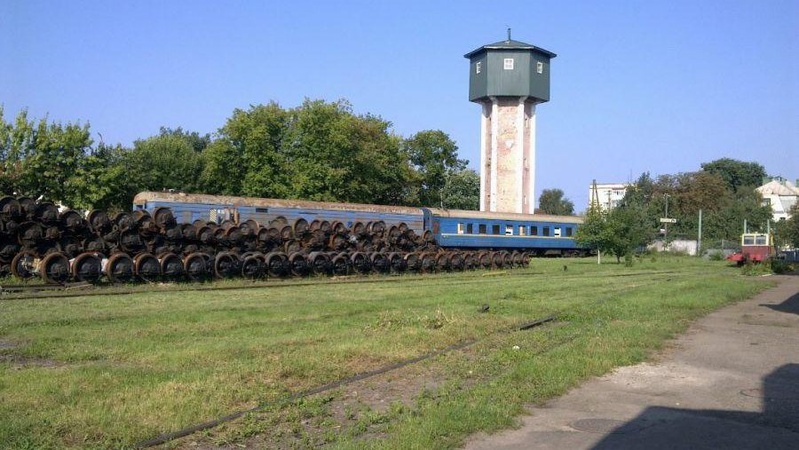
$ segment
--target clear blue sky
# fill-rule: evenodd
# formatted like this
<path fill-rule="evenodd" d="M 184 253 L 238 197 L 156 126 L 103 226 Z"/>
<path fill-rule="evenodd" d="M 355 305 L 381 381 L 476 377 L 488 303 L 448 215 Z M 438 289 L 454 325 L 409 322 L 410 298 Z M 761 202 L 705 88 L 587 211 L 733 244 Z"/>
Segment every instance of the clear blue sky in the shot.
<path fill-rule="evenodd" d="M 131 145 L 133 140 L 157 134 L 160 125 L 214 133 L 236 109 L 274 100 L 286 107 L 298 106 L 305 97 L 328 100 L 349 99 L 357 113 L 372 113 L 392 122 L 394 132 L 406 137 L 424 129 L 442 129 L 458 143 L 460 155 L 479 168 L 479 106 L 468 101 L 468 62 L 462 55 L 480 46 L 505 39 L 507 26 L 513 28 L 513 38 L 553 51 L 551 101 L 538 107 L 536 195 L 544 188 L 562 188 L 580 211 L 586 207 L 590 182 L 625 182 L 648 170 L 653 176 L 698 170 L 701 163 L 724 157 L 761 162 L 770 174 L 799 179 L 799 0 L 538 1 L 221 1 L 47 1 L 1 0 L 0 5 L 0 99 L 8 121 L 25 107 L 33 118 L 47 117 L 53 121 L 90 123 L 93 134 L 102 133 L 105 142 Z"/>

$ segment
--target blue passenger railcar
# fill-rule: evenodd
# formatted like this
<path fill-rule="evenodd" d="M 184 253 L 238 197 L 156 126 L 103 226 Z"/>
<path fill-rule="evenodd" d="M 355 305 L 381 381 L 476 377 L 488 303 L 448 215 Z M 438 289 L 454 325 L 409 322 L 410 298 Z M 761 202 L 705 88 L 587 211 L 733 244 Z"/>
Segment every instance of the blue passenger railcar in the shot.
<path fill-rule="evenodd" d="M 346 203 L 335 203 L 225 196 L 161 192 L 141 192 L 134 197 L 133 206 L 134 210 L 146 210 L 152 214 L 157 207 L 169 207 L 179 223 L 191 223 L 198 220 L 208 222 L 220 223 L 225 220 L 241 222 L 251 219 L 266 227 L 270 222 L 283 218 L 288 224 L 292 224 L 298 219 L 303 219 L 309 222 L 316 220 L 332 222 L 338 221 L 351 228 L 356 222 L 364 223 L 382 221 L 389 225 L 404 223 L 418 234 L 423 234 L 422 211 L 417 208 L 394 206 L 386 206 Z"/>
<path fill-rule="evenodd" d="M 538 255 L 551 255 L 580 254 L 586 252 L 574 240 L 575 231 L 582 222 L 582 218 L 574 216 L 532 215 L 508 213 L 499 213 L 422 208 L 424 216 L 424 228 L 431 231 L 437 243 L 446 248 L 479 249 L 499 249 L 531 251 Z"/>

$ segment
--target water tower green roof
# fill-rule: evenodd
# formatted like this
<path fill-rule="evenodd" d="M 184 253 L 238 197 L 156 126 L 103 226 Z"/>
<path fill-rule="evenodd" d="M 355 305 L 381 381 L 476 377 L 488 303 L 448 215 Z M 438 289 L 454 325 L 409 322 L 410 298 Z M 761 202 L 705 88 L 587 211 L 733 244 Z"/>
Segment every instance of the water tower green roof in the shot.
<path fill-rule="evenodd" d="M 549 51 L 533 45 L 518 41 L 509 39 L 509 40 L 500 41 L 495 43 L 482 46 L 464 55 L 465 58 L 469 58 L 484 51 L 491 50 L 529 50 L 541 53 L 552 59 L 557 56 L 555 53 Z"/>

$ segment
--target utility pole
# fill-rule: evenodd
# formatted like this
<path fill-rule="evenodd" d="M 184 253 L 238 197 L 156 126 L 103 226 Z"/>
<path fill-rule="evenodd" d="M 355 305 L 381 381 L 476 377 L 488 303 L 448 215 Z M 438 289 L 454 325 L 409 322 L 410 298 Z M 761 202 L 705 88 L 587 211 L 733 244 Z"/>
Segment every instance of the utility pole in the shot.
<path fill-rule="evenodd" d="M 700 209 L 699 212 L 698 234 L 697 252 L 697 256 L 701 257 L 702 229 L 702 209 Z"/>

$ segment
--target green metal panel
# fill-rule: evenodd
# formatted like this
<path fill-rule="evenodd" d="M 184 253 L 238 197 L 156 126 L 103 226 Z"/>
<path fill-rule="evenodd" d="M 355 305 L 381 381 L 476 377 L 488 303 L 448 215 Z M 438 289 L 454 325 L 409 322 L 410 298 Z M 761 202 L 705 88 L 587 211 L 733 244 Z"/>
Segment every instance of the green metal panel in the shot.
<path fill-rule="evenodd" d="M 522 51 L 491 51 L 487 53 L 489 70 L 488 79 L 487 95 L 492 96 L 529 96 L 530 82 L 530 56 L 528 52 Z M 512 61 L 513 69 L 505 69 L 505 60 Z"/>
<path fill-rule="evenodd" d="M 469 97 L 471 101 L 477 98 L 485 97 L 487 94 L 487 89 L 488 71 L 486 54 L 484 53 L 477 56 L 470 61 L 470 88 Z"/>
<path fill-rule="evenodd" d="M 510 40 L 484 46 L 465 55 L 470 61 L 470 74 L 469 97 L 470 101 L 481 101 L 492 96 L 498 96 L 529 97 L 540 102 L 547 102 L 550 97 L 550 60 L 557 55 L 546 50 L 522 42 Z M 513 59 L 513 69 L 505 69 L 505 59 Z M 480 70 L 476 70 L 479 64 Z"/>

